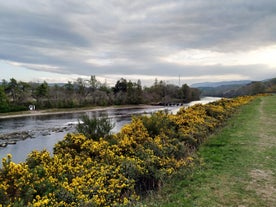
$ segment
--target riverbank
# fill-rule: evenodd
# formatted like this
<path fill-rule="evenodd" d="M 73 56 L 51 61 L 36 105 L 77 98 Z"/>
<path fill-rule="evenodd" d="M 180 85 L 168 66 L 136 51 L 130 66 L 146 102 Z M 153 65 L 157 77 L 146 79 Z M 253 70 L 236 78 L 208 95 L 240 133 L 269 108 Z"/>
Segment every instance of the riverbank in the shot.
<path fill-rule="evenodd" d="M 206 143 L 201 146 L 197 155 L 198 164 L 189 172 L 185 171 L 180 172 L 178 176 L 166 182 L 165 186 L 158 192 L 138 206 L 195 206 L 202 207 L 231 206 L 244 207 L 248 206 L 255 207 L 267 207 L 274 206 L 276 202 L 276 134 L 276 130 L 275 126 L 276 120 L 276 96 L 269 96 L 259 98 L 241 108 L 239 113 L 234 115 L 229 121 L 226 126 L 214 135 L 210 137 Z"/>
<path fill-rule="evenodd" d="M 65 114 L 69 114 L 85 112 L 101 111 L 113 109 L 146 109 L 153 108 L 151 109 L 165 107 L 165 106 L 160 105 L 140 104 L 138 105 L 117 105 L 102 107 L 104 106 L 97 106 L 78 108 L 64 108 L 48 109 L 42 110 L 26 111 L 16 112 L 0 113 L 0 120 L 3 119 L 18 118 L 23 117 L 36 116 Z M 193 101 L 179 106 L 191 106 L 198 103 L 201 104 L 206 104 L 221 99 L 221 97 L 204 97 L 197 101 Z"/>
<path fill-rule="evenodd" d="M 3 115 L 0 117 L 0 121 L 10 120 L 15 118 L 20 119 L 18 118 L 36 117 L 43 118 L 40 116 L 44 116 L 59 115 L 64 116 L 68 114 L 78 114 L 88 112 L 95 112 L 115 110 L 126 110 L 155 109 L 155 108 L 159 109 L 160 107 L 155 106 L 143 105 L 126 105 L 122 106 L 98 107 L 89 107 L 77 109 L 53 109 L 49 110 L 31 111 Z M 63 124 L 59 124 L 49 127 L 46 130 L 43 126 L 43 129 L 14 130 L 11 132 L 6 133 L 1 131 L 1 126 L 0 129 L 0 149 L 8 146 L 17 144 L 18 141 L 22 141 L 28 138 L 37 138 L 35 137 L 40 136 L 46 137 L 54 133 L 58 133 L 69 132 L 76 126 L 77 120 L 69 120 L 72 121 L 65 125 Z"/>
<path fill-rule="evenodd" d="M 17 118 L 10 117 L 5 119 L 0 119 L 0 158 L 4 157 L 8 154 L 13 154 L 13 160 L 17 163 L 24 161 L 29 153 L 34 150 L 41 150 L 46 149 L 52 153 L 54 145 L 64 137 L 68 133 L 74 132 L 76 124 L 77 124 L 80 117 L 85 111 L 89 114 L 101 114 L 103 111 L 107 113 L 116 126 L 113 128 L 112 133 L 116 133 L 120 131 L 123 126 L 131 121 L 133 115 L 149 114 L 161 110 L 168 110 L 169 113 L 176 113 L 181 106 L 156 106 L 138 105 L 140 106 L 132 105 L 126 106 L 100 107 L 81 108 L 80 110 L 65 109 L 65 111 L 57 110 L 59 111 L 52 110 L 50 111 L 52 115 L 47 111 L 43 111 L 44 116 L 39 116 L 39 112 L 36 116 L 17 114 L 8 114 L 11 115 L 19 115 L 24 117 L 17 116 Z M 204 97 L 199 101 L 194 101 L 187 104 L 183 107 L 191 106 L 195 104 L 205 104 L 219 100 L 219 97 Z"/>
<path fill-rule="evenodd" d="M 0 113 L 0 119 L 20 118 L 21 117 L 35 116 L 52 115 L 65 114 L 78 113 L 85 112 L 102 111 L 112 109 L 136 109 L 153 108 L 157 108 L 161 106 L 145 105 L 123 105 L 121 106 L 117 106 L 97 107 L 90 107 L 80 108 L 60 109 L 50 109 L 44 110 L 26 111 L 18 112 L 4 113 Z"/>

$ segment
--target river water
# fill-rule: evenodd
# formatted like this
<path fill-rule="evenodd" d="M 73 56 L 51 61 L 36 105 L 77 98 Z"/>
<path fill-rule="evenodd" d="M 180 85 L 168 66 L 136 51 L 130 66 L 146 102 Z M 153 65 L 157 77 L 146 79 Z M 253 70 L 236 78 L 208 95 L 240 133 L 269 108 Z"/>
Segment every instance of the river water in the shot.
<path fill-rule="evenodd" d="M 110 109 L 95 111 L 82 112 L 66 114 L 61 114 L 37 116 L 32 116 L 16 118 L 4 119 L 0 120 L 0 134 L 7 134 L 15 132 L 31 132 L 33 138 L 28 138 L 24 140 L 18 141 L 14 144 L 10 144 L 5 147 L 0 147 L 0 158 L 6 157 L 7 154 L 12 154 L 12 161 L 16 163 L 23 162 L 27 158 L 28 154 L 34 150 L 42 151 L 44 148 L 52 154 L 54 145 L 59 141 L 68 133 L 74 132 L 76 124 L 82 115 L 86 113 L 89 116 L 100 116 L 106 113 L 115 125 L 111 132 L 114 133 L 119 132 L 124 125 L 130 122 L 133 115 L 150 114 L 159 110 L 167 110 L 172 113 L 175 113 L 179 110 L 180 106 L 165 106 L 167 107 L 157 106 L 159 107 L 140 108 L 116 109 Z M 200 101 L 196 101 L 183 105 L 187 107 L 199 103 L 205 104 L 211 102 L 218 100 L 220 98 L 214 97 L 203 97 Z"/>

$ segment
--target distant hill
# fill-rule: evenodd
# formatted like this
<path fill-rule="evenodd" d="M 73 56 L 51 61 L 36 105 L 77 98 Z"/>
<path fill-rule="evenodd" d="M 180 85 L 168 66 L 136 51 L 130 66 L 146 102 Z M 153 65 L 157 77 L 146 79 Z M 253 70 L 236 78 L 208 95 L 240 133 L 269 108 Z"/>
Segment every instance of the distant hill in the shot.
<path fill-rule="evenodd" d="M 242 86 L 244 85 L 220 85 L 222 86 L 212 87 L 198 87 L 198 88 L 201 92 L 201 96 L 211 96 L 220 97 L 224 97 L 226 92 L 238 89 Z"/>
<path fill-rule="evenodd" d="M 192 84 L 191 87 L 195 88 L 208 87 L 216 87 L 220 86 L 235 85 L 243 85 L 253 82 L 249 80 L 241 80 L 239 81 L 229 81 L 213 82 L 205 82 Z"/>
<path fill-rule="evenodd" d="M 245 95 L 254 95 L 260 93 L 276 93 L 276 78 L 272 78 L 272 79 L 261 81 L 231 81 L 227 82 L 205 83 L 199 83 L 199 85 L 203 85 L 201 87 L 197 87 L 201 92 L 202 97 L 203 96 L 208 96 L 229 97 L 233 97 Z M 192 87 L 194 87 L 195 83 Z"/>

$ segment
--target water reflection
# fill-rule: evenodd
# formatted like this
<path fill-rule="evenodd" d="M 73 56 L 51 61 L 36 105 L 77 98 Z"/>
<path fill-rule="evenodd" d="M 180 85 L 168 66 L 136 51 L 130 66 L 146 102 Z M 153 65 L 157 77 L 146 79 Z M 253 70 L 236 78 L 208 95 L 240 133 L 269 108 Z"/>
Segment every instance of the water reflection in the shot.
<path fill-rule="evenodd" d="M 9 145 L 4 148 L 0 148 L 0 156 L 1 158 L 5 156 L 9 153 L 13 155 L 13 162 L 17 163 L 25 160 L 27 156 L 31 151 L 36 150 L 41 150 L 45 149 L 52 153 L 53 153 L 53 147 L 58 141 L 62 140 L 64 136 L 68 133 L 75 131 L 75 127 L 82 115 L 86 114 L 91 117 L 95 116 L 99 117 L 105 114 L 110 118 L 114 124 L 114 128 L 112 129 L 112 133 L 118 132 L 125 124 L 129 123 L 133 114 L 139 114 L 150 113 L 158 109 L 160 111 L 161 107 L 153 109 L 110 109 L 102 111 L 93 111 L 78 113 L 38 116 L 10 119 L 0 120 L 0 134 L 6 134 L 14 132 L 32 131 L 34 138 L 30 138 L 25 140 L 19 141 L 14 145 Z"/>

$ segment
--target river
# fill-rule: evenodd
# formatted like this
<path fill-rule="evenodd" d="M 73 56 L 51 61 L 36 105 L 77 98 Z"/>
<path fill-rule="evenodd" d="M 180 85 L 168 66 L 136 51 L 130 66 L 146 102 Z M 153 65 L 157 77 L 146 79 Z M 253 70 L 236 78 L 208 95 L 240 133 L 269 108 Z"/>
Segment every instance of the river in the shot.
<path fill-rule="evenodd" d="M 28 154 L 34 150 L 40 150 L 47 149 L 52 155 L 54 145 L 59 141 L 68 133 L 74 132 L 76 124 L 82 115 L 86 113 L 89 116 L 101 116 L 103 113 L 108 115 L 111 119 L 115 126 L 112 130 L 112 133 L 116 133 L 126 124 L 130 122 L 133 115 L 150 114 L 159 110 L 167 110 L 172 113 L 175 113 L 179 110 L 180 106 L 157 106 L 159 107 L 140 108 L 116 109 L 110 109 L 95 111 L 81 112 L 62 114 L 22 117 L 6 119 L 0 119 L 0 135 L 12 133 L 16 132 L 17 133 L 27 132 L 32 134 L 32 137 L 9 144 L 5 147 L 0 147 L 0 158 L 6 157 L 7 154 L 12 154 L 12 161 L 16 163 L 23 162 L 27 158 Z M 204 104 L 221 99 L 216 97 L 205 97 L 198 101 L 194 101 L 184 105 L 185 107 L 200 103 Z"/>

